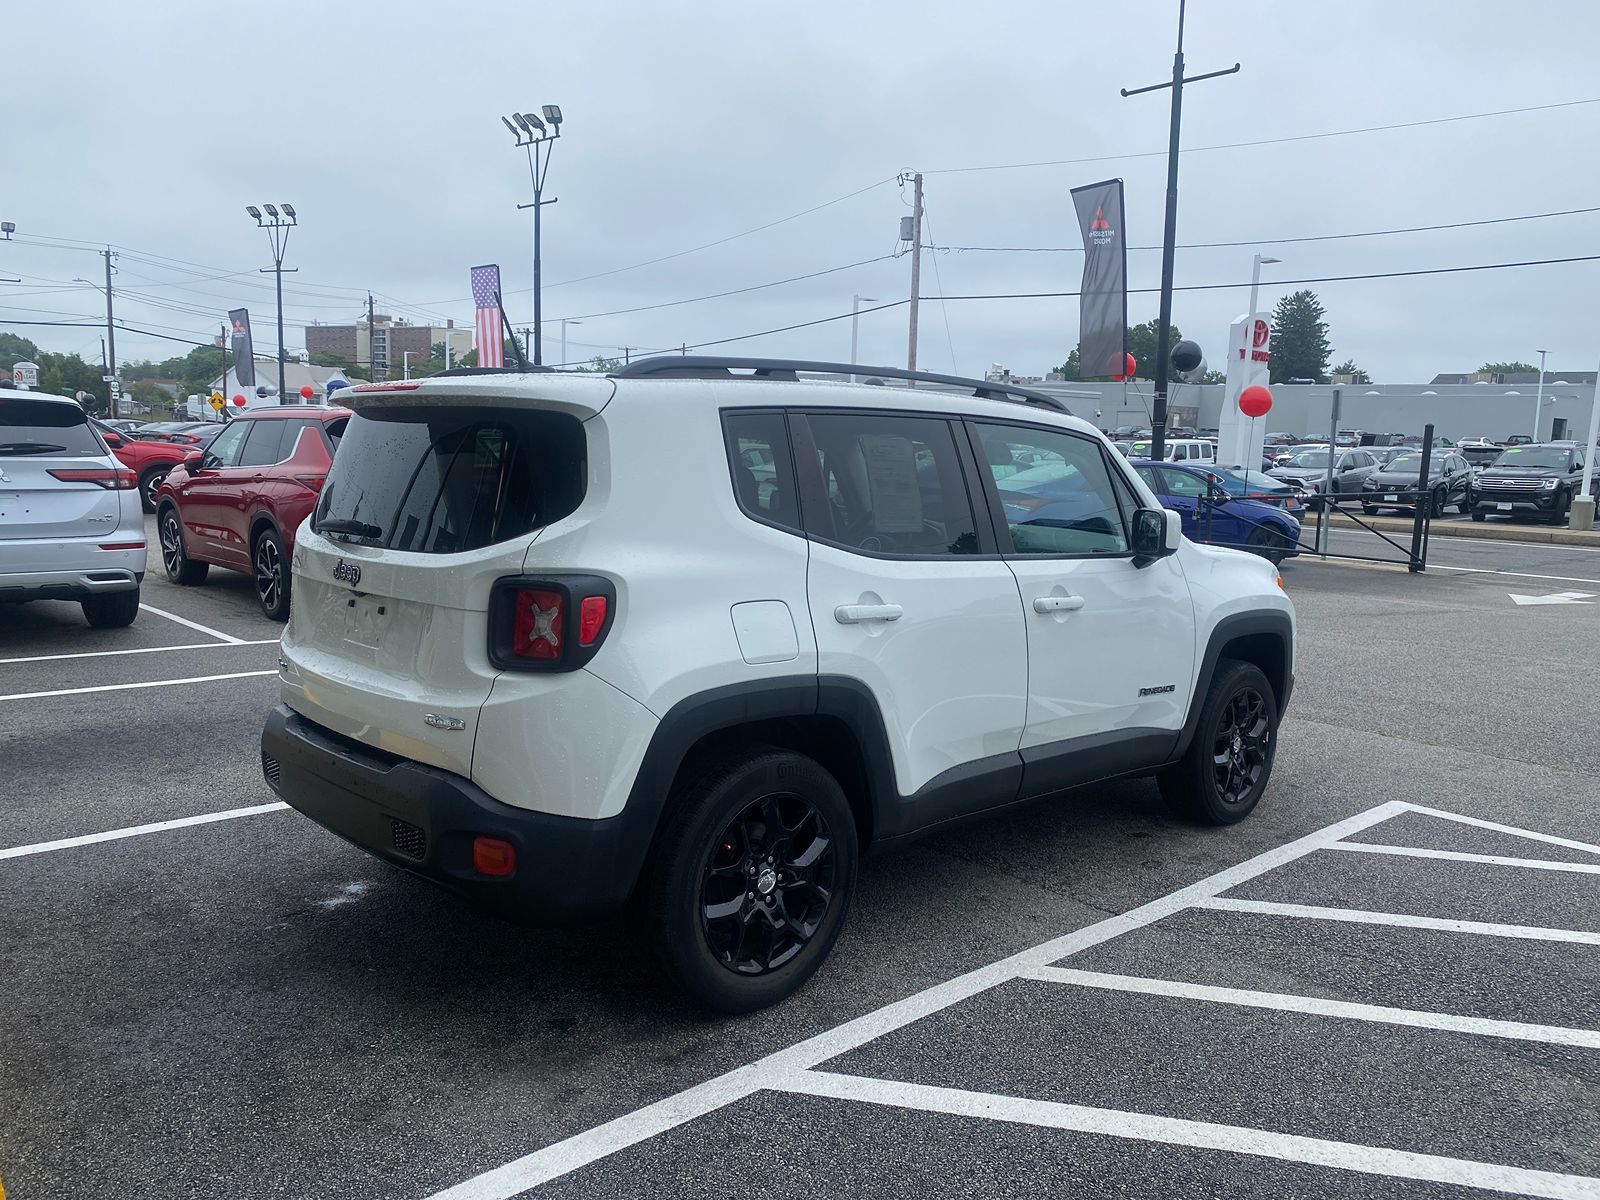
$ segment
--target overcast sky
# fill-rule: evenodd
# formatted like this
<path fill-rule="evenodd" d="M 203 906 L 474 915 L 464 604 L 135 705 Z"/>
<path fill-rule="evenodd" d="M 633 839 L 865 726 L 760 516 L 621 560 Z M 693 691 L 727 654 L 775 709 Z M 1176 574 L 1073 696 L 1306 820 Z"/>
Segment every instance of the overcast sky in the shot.
<path fill-rule="evenodd" d="M 628 315 L 592 315 L 758 285 L 893 254 L 911 193 L 894 176 L 926 171 L 927 241 L 938 246 L 1077 246 L 1069 188 L 1115 175 L 1126 180 L 1130 245 L 1160 245 L 1165 174 L 1166 92 L 1123 100 L 1117 93 L 1170 75 L 1176 0 L 812 3 L 416 3 L 130 4 L 12 1 L 7 15 L 7 116 L 0 216 L 18 227 L 0 253 L 3 320 L 103 320 L 103 297 L 73 278 L 99 279 L 98 243 L 118 246 L 118 315 L 132 325 L 194 340 L 212 337 L 229 307 L 250 307 L 259 351 L 274 349 L 268 243 L 243 206 L 288 200 L 301 215 L 286 256 L 287 345 L 299 349 L 306 321 L 350 322 L 376 292 L 380 311 L 471 325 L 468 266 L 501 263 L 513 323 L 531 320 L 531 225 L 526 164 L 498 115 L 557 102 L 567 118 L 549 177 L 544 243 L 546 362 L 559 359 L 560 317 L 569 317 L 569 357 L 708 342 L 849 312 L 854 293 L 894 302 L 909 293 L 909 258 L 890 258 L 788 285 Z M 1489 219 L 1600 205 L 1600 103 L 1403 129 L 1183 155 L 1178 242 L 1251 241 L 1286 261 L 1263 274 L 1263 308 L 1299 278 L 1600 254 L 1600 212 L 1444 231 L 1284 245 L 1278 239 Z M 1185 90 L 1186 149 L 1599 98 L 1600 5 L 1591 0 L 1338 0 L 1192 0 L 1186 50 L 1191 75 L 1243 62 L 1243 72 Z M 1550 349 L 1552 369 L 1596 367 L 1600 261 L 1466 274 L 1310 284 L 1327 305 L 1336 362 L 1349 355 L 1381 381 L 1406 382 Z M 1073 299 L 923 302 L 920 360 L 926 369 L 981 373 L 992 362 L 1038 374 L 1061 362 L 1077 341 Z M 924 295 L 1074 290 L 1082 267 L 1079 253 L 926 253 Z M 1173 320 L 1216 361 L 1248 289 L 1178 292 Z M 730 343 L 725 352 L 843 359 L 849 354 L 850 320 Z M 1177 284 L 1247 283 L 1253 246 L 1178 251 Z M 907 313 L 903 305 L 860 318 L 862 362 L 904 363 Z M 2 324 L 48 348 L 99 356 L 95 329 Z M 118 359 L 181 353 L 182 344 L 119 331 Z M 1160 252 L 1130 253 L 1130 287 L 1158 285 Z M 1121 160 L 951 173 L 952 168 L 1118 156 Z M 817 211 L 694 253 L 677 254 L 836 200 Z M 1130 320 L 1156 316 L 1154 292 L 1129 296 Z"/>

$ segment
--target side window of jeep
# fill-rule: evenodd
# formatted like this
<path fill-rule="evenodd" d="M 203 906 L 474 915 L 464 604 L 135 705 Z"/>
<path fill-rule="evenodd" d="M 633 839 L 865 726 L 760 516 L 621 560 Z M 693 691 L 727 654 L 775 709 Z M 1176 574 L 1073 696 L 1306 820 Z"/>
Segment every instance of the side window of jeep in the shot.
<path fill-rule="evenodd" d="M 741 509 L 753 519 L 797 533 L 802 532 L 785 419 L 780 412 L 768 411 L 727 412 L 723 419 L 724 434 L 735 497 Z"/>

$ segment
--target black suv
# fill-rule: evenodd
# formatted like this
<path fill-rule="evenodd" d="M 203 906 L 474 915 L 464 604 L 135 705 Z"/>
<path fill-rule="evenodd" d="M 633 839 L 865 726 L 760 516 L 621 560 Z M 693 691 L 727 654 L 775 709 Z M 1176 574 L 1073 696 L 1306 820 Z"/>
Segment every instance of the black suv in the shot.
<path fill-rule="evenodd" d="M 1512 515 L 1529 514 L 1545 516 L 1552 524 L 1561 524 L 1581 486 L 1585 457 L 1580 447 L 1540 444 L 1510 446 L 1488 467 L 1482 469 L 1474 486 L 1471 513 L 1473 521 L 1483 521 L 1489 513 L 1496 512 Z"/>

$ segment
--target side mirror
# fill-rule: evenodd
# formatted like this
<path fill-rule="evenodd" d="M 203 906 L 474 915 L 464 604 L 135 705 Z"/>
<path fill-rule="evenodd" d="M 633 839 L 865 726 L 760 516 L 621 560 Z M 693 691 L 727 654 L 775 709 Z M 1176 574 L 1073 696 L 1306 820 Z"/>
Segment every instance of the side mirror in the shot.
<path fill-rule="evenodd" d="M 124 444 L 123 438 L 118 434 L 107 430 L 102 433 L 102 439 L 109 448 L 114 449 L 121 448 Z"/>
<path fill-rule="evenodd" d="M 1181 541 L 1182 520 L 1179 513 L 1162 509 L 1137 509 L 1133 515 L 1131 547 L 1134 556 L 1133 562 L 1136 567 L 1143 567 L 1175 552 Z"/>
<path fill-rule="evenodd" d="M 184 456 L 182 464 L 191 474 L 201 467 L 204 457 L 203 453 L 199 451 L 191 451 Z"/>

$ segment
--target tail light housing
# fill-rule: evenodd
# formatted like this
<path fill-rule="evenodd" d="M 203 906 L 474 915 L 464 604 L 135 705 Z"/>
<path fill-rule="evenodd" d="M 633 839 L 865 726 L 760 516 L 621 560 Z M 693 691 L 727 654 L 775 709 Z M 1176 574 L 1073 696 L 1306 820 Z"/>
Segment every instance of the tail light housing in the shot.
<path fill-rule="evenodd" d="M 326 478 L 326 474 L 294 474 L 295 481 L 315 493 L 321 494 Z"/>
<path fill-rule="evenodd" d="M 92 483 L 108 490 L 131 490 L 137 486 L 137 479 L 133 471 L 125 467 L 107 468 L 50 468 L 47 473 L 62 482 L 77 483 Z"/>
<path fill-rule="evenodd" d="M 577 669 L 589 663 L 601 646 L 616 616 L 616 590 L 610 580 L 597 576 L 573 574 L 504 577 L 494 583 L 489 606 L 488 658 L 499 669 L 539 672 L 563 672 Z"/>

